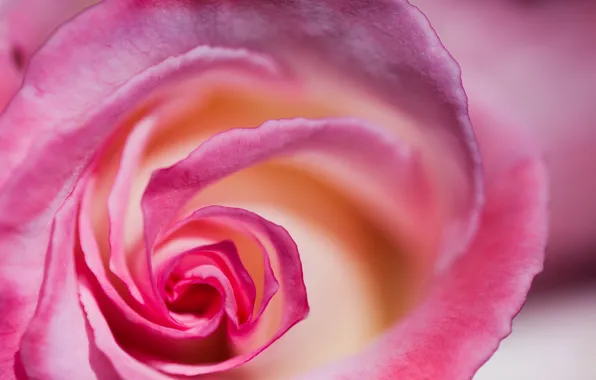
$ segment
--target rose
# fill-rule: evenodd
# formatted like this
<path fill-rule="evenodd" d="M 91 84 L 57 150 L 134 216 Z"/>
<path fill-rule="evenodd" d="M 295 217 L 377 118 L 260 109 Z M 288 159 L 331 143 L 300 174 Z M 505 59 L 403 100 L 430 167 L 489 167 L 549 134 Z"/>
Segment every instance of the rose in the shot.
<path fill-rule="evenodd" d="M 62 27 L 32 59 L 23 85 L 0 119 L 2 153 L 0 245 L 3 251 L 0 280 L 2 355 L 2 376 L 41 378 L 161 378 L 212 373 L 218 378 L 241 376 L 281 378 L 299 373 L 274 363 L 299 361 L 302 371 L 318 365 L 317 360 L 349 358 L 301 375 L 307 378 L 361 378 L 456 379 L 470 377 L 506 334 L 533 277 L 540 268 L 545 235 L 545 182 L 540 160 L 513 128 L 498 135 L 489 129 L 477 131 L 480 151 L 471 130 L 457 68 L 431 31 L 423 16 L 406 2 L 263 2 L 108 1 L 88 10 Z M 349 297 L 386 334 L 371 344 L 363 336 L 348 342 L 342 334 L 353 331 L 367 332 L 369 325 L 338 326 L 353 313 L 335 314 Z M 310 341 L 306 349 L 298 344 L 300 357 L 284 357 L 284 338 L 266 351 L 268 345 L 306 316 L 308 310 L 300 259 L 312 305 L 312 317 L 291 330 L 285 337 L 323 318 L 324 327 L 301 330 Z M 353 256 L 357 270 L 374 273 L 348 296 L 326 294 L 325 284 L 340 279 L 344 289 L 351 284 L 335 272 L 317 272 L 318 267 L 349 272 Z M 268 221 L 263 214 L 226 206 L 208 206 L 215 200 L 227 204 L 269 201 L 275 206 Z M 410 270 L 407 285 L 397 296 L 398 243 Z M 297 222 L 275 225 L 284 209 L 300 215 L 309 214 L 319 227 Z M 333 251 L 337 241 L 348 255 L 326 267 L 321 252 Z M 363 310 L 365 296 L 380 299 L 383 310 Z M 277 205 L 280 190 L 298 190 L 297 196 Z M 336 342 L 320 339 L 327 331 L 341 331 Z M 252 169 L 248 168 L 279 156 L 288 159 Z M 343 352 L 345 345 L 360 346 L 361 353 Z M 266 350 L 248 366 L 232 369 Z M 406 316 L 399 318 L 399 304 L 409 307 Z M 293 241 L 308 231 L 298 242 L 299 256 Z M 321 241 L 320 234 L 336 237 Z M 204 128 L 191 128 L 199 120 Z"/>
<path fill-rule="evenodd" d="M 595 249 L 596 183 L 591 175 L 594 158 L 593 144 L 596 139 L 594 124 L 596 114 L 592 105 L 596 87 L 596 46 L 592 43 L 596 14 L 594 2 L 544 1 L 525 2 L 517 1 L 489 1 L 481 4 L 465 0 L 444 2 L 420 0 L 412 2 L 427 14 L 440 37 L 462 68 L 464 85 L 470 99 L 471 119 L 478 128 L 489 119 L 496 125 L 514 122 L 528 131 L 544 152 L 549 173 L 552 193 L 549 247 L 544 271 L 533 286 L 533 295 L 514 325 L 514 334 L 502 344 L 497 354 L 477 376 L 478 380 L 492 379 L 561 378 L 590 378 L 594 376 L 588 355 L 593 349 L 590 339 L 595 326 L 590 316 L 593 312 L 588 295 L 593 290 Z"/>

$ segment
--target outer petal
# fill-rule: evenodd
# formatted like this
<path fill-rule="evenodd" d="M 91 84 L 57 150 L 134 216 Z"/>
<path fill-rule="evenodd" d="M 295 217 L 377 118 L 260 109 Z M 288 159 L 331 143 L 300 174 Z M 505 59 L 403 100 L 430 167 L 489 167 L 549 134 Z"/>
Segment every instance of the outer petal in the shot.
<path fill-rule="evenodd" d="M 73 378 L 79 379 L 114 378 L 115 372 L 111 365 L 96 348 L 92 336 L 88 336 L 86 321 L 79 302 L 75 269 L 75 220 L 77 212 L 77 196 L 70 196 L 60 210 L 53 223 L 51 241 L 47 256 L 47 264 L 38 307 L 21 344 L 20 354 L 23 369 L 29 379 L 50 379 Z"/>
<path fill-rule="evenodd" d="M 543 165 L 537 160 L 527 160 L 508 168 L 498 168 L 488 182 L 487 204 L 483 216 L 480 230 L 468 253 L 457 262 L 450 273 L 437 280 L 436 287 L 427 301 L 414 311 L 398 326 L 361 355 L 304 377 L 309 380 L 329 379 L 346 380 L 369 379 L 390 380 L 394 379 L 429 380 L 434 379 L 449 380 L 470 379 L 477 370 L 497 348 L 500 340 L 510 333 L 512 319 L 522 306 L 532 279 L 541 269 L 546 236 L 546 179 Z"/>
<path fill-rule="evenodd" d="M 596 112 L 594 106 L 596 95 L 596 45 L 593 38 L 596 33 L 596 3 L 592 1 L 543 0 L 539 1 L 505 0 L 491 0 L 480 2 L 472 0 L 412 0 L 428 17 L 445 45 L 462 67 L 464 84 L 470 100 L 471 116 L 476 127 L 482 128 L 483 120 L 473 114 L 493 113 L 500 124 L 514 123 L 527 130 L 543 150 L 548 167 L 552 192 L 549 252 L 554 255 L 563 254 L 559 259 L 551 258 L 555 269 L 573 253 L 593 253 L 596 246 L 596 178 L 593 167 L 596 157 L 593 147 L 596 140 Z"/>
<path fill-rule="evenodd" d="M 1 0 L 0 5 L 0 112 L 19 87 L 27 64 L 31 56 L 60 24 L 93 2 L 93 0 L 64 0 L 59 3 L 55 3 L 43 0 Z"/>

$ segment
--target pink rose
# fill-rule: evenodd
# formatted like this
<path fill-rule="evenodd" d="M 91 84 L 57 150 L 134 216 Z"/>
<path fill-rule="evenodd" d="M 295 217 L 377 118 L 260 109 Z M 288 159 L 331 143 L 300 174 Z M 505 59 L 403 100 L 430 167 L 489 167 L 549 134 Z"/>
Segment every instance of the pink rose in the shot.
<path fill-rule="evenodd" d="M 32 58 L 22 86 L 0 118 L 0 211 L 0 311 L 0 377 L 54 379 L 163 379 L 189 376 L 210 379 L 469 379 L 507 334 L 535 274 L 541 269 L 546 233 L 546 179 L 540 157 L 516 127 L 472 131 L 457 65 L 443 48 L 422 13 L 404 1 L 234 1 L 130 0 L 101 2 L 62 26 Z"/>

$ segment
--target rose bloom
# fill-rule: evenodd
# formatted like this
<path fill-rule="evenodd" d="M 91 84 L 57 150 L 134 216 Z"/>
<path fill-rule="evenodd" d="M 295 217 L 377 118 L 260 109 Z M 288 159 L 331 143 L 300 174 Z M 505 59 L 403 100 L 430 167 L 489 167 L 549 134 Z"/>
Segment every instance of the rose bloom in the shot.
<path fill-rule="evenodd" d="M 593 41 L 596 30 L 596 3 L 588 1 L 532 1 L 492 0 L 481 2 L 465 0 L 414 0 L 415 4 L 427 15 L 442 41 L 461 66 L 464 86 L 470 101 L 471 120 L 477 129 L 488 123 L 499 125 L 515 124 L 526 130 L 543 152 L 549 173 L 551 189 L 549 244 L 544 272 L 538 276 L 528 302 L 513 324 L 513 334 L 503 342 L 497 353 L 474 379 L 481 380 L 498 379 L 521 380 L 532 379 L 555 380 L 564 379 L 587 380 L 596 378 L 596 368 L 592 362 L 595 352 L 596 322 L 594 318 L 594 289 L 596 282 L 596 185 L 593 166 L 596 161 L 596 111 L 593 104 L 596 97 L 596 46 Z"/>
<path fill-rule="evenodd" d="M 163 379 L 187 377 L 205 379 L 471 379 L 510 331 L 512 317 L 519 311 L 534 276 L 541 270 L 546 237 L 547 181 L 539 151 L 515 124 L 472 128 L 458 66 L 446 51 L 422 13 L 404 1 L 160 1 L 104 1 L 63 24 L 30 59 L 22 85 L 0 117 L 0 247 L 2 251 L 0 266 L 0 377 L 10 379 Z"/>

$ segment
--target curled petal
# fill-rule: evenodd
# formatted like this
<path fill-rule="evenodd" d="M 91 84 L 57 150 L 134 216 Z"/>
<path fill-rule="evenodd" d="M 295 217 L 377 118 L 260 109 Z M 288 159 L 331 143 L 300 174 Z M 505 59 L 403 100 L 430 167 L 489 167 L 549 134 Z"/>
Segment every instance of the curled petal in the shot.
<path fill-rule="evenodd" d="M 148 297 L 145 293 L 141 294 L 138 284 L 132 277 L 127 263 L 125 241 L 126 231 L 126 215 L 132 184 L 135 178 L 134 174 L 143 157 L 143 151 L 146 142 L 151 136 L 152 129 L 150 124 L 153 122 L 150 118 L 139 123 L 127 139 L 127 143 L 122 154 L 120 166 L 116 176 L 108 198 L 109 232 L 109 268 L 115 274 L 125 283 L 132 294 L 138 301 L 142 302 L 144 298 Z M 149 296 L 149 301 L 153 301 Z"/>
<path fill-rule="evenodd" d="M 172 58 L 141 74 L 125 84 L 114 86 L 96 82 L 96 78 L 86 78 L 87 88 L 101 88 L 104 92 L 94 93 L 82 89 L 73 91 L 68 80 L 53 83 L 40 92 L 36 84 L 46 80 L 44 76 L 26 79 L 23 89 L 0 120 L 0 161 L 7 167 L 0 175 L 0 209 L 4 210 L 0 218 L 0 245 L 6 254 L 0 257 L 0 310 L 10 310 L 0 321 L 0 333 L 3 337 L 3 345 L 0 351 L 0 375 L 13 376 L 14 356 L 19 346 L 20 338 L 35 310 L 38 291 L 42 281 L 45 255 L 53 216 L 95 152 L 117 125 L 119 118 L 128 111 L 130 105 L 138 101 L 163 78 L 203 68 L 215 62 L 241 62 L 264 75 L 272 71 L 268 61 L 239 50 L 199 48 L 182 57 Z M 46 61 L 47 66 L 66 64 L 62 50 L 45 46 L 50 56 L 55 54 L 63 58 Z M 56 39 L 69 39 L 70 33 L 58 32 Z M 94 103 L 94 116 L 89 117 L 87 110 Z M 61 108 L 65 104 L 78 105 L 68 110 Z M 83 93 L 88 105 L 79 103 Z M 23 197 L 29 200 L 25 203 L 20 201 Z M 30 98 L 27 92 L 37 94 Z M 18 278 L 14 276 L 15 270 L 19 273 Z M 77 41 L 71 41 L 74 49 Z M 54 109 L 62 109 L 59 114 Z M 73 77 L 67 74 L 64 79 Z M 31 134 L 39 137 L 34 140 Z M 20 162 L 26 156 L 28 160 Z"/>
<path fill-rule="evenodd" d="M 198 247 L 178 255 L 166 262 L 158 272 L 158 289 L 162 291 L 162 296 L 166 301 L 169 310 L 180 309 L 212 309 L 211 305 L 205 303 L 219 303 L 222 311 L 221 306 L 225 305 L 225 311 L 236 328 L 251 317 L 255 299 L 255 286 L 249 274 L 243 266 L 233 242 L 229 241 L 224 241 L 217 244 Z M 210 286 L 219 293 L 219 300 L 213 300 L 213 292 L 208 289 L 192 298 L 192 288 L 194 284 L 198 285 L 205 284 Z M 214 278 L 218 283 L 213 285 L 208 281 L 209 277 Z M 199 312 L 202 315 L 209 312 L 209 310 Z M 206 273 L 205 268 L 210 268 Z"/>
<path fill-rule="evenodd" d="M 225 232 L 231 231 L 246 235 L 258 245 L 263 259 L 263 284 L 261 290 L 263 294 L 257 295 L 253 279 L 245 267 L 239 255 L 233 239 L 223 241 L 215 244 L 193 248 L 181 254 L 166 252 L 167 256 L 175 256 L 164 264 L 159 264 L 163 259 L 159 257 L 164 255 L 158 247 L 153 257 L 153 264 L 156 272 L 159 273 L 157 277 L 158 289 L 163 288 L 159 284 L 164 282 L 164 273 L 168 273 L 168 269 L 163 267 L 184 260 L 186 255 L 190 259 L 186 264 L 192 266 L 196 266 L 207 263 L 213 263 L 221 268 L 235 288 L 234 296 L 244 311 L 239 319 L 242 324 L 242 330 L 248 328 L 245 324 L 258 319 L 271 299 L 279 289 L 279 285 L 271 267 L 271 263 L 266 249 L 250 231 L 236 226 L 232 223 L 227 223 L 231 228 Z M 210 220 L 201 216 L 202 212 L 196 212 L 177 223 L 164 239 L 166 241 L 171 240 L 175 241 L 177 233 L 195 222 L 201 222 L 198 228 L 205 227 L 204 221 Z M 193 230 L 193 238 L 202 231 Z M 241 326 L 236 325 L 237 329 Z"/>
<path fill-rule="evenodd" d="M 274 334 L 265 344 L 250 352 L 235 357 L 223 363 L 210 366 L 194 366 L 171 363 L 165 363 L 156 366 L 166 372 L 189 376 L 229 369 L 244 363 L 251 359 L 278 339 L 294 325 L 307 316 L 309 310 L 298 249 L 288 233 L 282 227 L 268 221 L 251 212 L 242 209 L 219 206 L 211 206 L 199 210 L 192 214 L 192 219 L 202 219 L 217 220 L 227 224 L 240 225 L 258 234 L 272 245 L 273 251 L 279 263 L 280 273 L 279 279 L 281 292 L 283 296 L 283 309 L 281 321 Z M 235 331 L 230 331 L 232 340 L 236 337 L 245 339 L 246 327 Z M 256 315 L 253 324 L 258 323 L 261 312 Z"/>
<path fill-rule="evenodd" d="M 312 120 L 300 119 L 268 121 L 258 128 L 229 130 L 211 138 L 194 151 L 190 156 L 169 168 L 156 171 L 152 176 L 142 200 L 144 219 L 146 245 L 151 246 L 188 200 L 203 188 L 228 175 L 272 158 L 316 154 L 315 159 L 319 157 L 341 157 L 342 165 L 354 165 L 353 170 L 363 170 L 371 182 L 380 181 L 388 186 L 392 200 L 397 199 L 400 205 L 409 211 L 404 214 L 417 218 L 421 212 L 429 219 L 425 205 L 428 184 L 420 176 L 420 167 L 413 152 L 393 135 L 359 120 L 346 118 Z M 405 225 L 404 235 L 418 233 L 410 231 L 417 226 Z"/>

